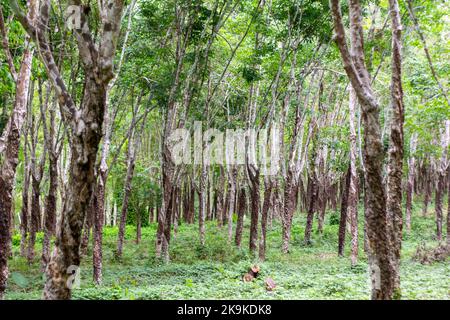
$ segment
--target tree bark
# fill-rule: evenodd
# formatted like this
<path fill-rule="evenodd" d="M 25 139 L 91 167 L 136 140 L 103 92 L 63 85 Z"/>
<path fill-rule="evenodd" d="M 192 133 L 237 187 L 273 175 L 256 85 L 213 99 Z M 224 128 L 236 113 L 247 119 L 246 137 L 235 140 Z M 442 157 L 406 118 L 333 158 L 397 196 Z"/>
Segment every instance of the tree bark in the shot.
<path fill-rule="evenodd" d="M 245 212 L 247 205 L 247 199 L 246 195 L 245 188 L 241 188 L 239 192 L 238 199 L 237 216 L 237 220 L 235 238 L 235 244 L 239 249 L 241 246 L 241 242 L 244 224 L 244 218 Z"/>
<path fill-rule="evenodd" d="M 342 257 L 344 254 L 345 243 L 346 231 L 347 220 L 348 206 L 348 198 L 350 185 L 351 173 L 351 168 L 349 167 L 345 176 L 342 193 L 341 199 L 340 218 L 338 238 L 338 255 Z"/>
<path fill-rule="evenodd" d="M 446 178 L 445 174 L 439 173 L 438 176 L 437 185 L 435 193 L 435 213 L 436 233 L 436 237 L 437 241 L 441 242 L 442 240 L 442 233 L 443 211 L 443 197 L 445 190 L 445 178 Z"/>
<path fill-rule="evenodd" d="M 342 17 L 339 0 L 331 0 L 331 7 L 334 23 L 335 37 L 347 75 L 357 95 L 362 110 L 364 123 L 364 157 L 367 205 L 365 213 L 367 226 L 366 231 L 368 246 L 368 254 L 372 287 L 372 299 L 392 299 L 394 290 L 393 276 L 395 272 L 395 267 L 392 262 L 389 227 L 387 223 L 386 194 L 383 185 L 382 167 L 384 155 L 383 146 L 381 139 L 381 128 L 379 118 L 379 106 L 371 86 L 371 79 L 365 66 L 363 45 L 362 18 L 359 0 L 349 0 L 351 41 L 354 48 L 354 55 L 350 54 L 346 42 L 345 30 L 342 21 Z"/>
<path fill-rule="evenodd" d="M 408 162 L 408 173 L 406 193 L 406 212 L 405 219 L 406 229 L 408 233 L 411 231 L 411 224 L 412 206 L 414 187 L 414 182 L 415 162 L 415 158 L 414 154 L 415 152 L 417 139 L 417 135 L 413 134 L 410 141 L 410 158 Z"/>
<path fill-rule="evenodd" d="M 122 203 L 122 207 L 118 238 L 116 254 L 119 259 L 122 255 L 124 238 L 125 236 L 126 223 L 128 211 L 128 207 L 129 199 L 131 191 L 131 185 L 134 172 L 135 164 L 135 148 L 133 139 L 130 139 L 128 145 L 128 152 L 127 171 L 124 185 L 124 189 Z"/>
<path fill-rule="evenodd" d="M 29 41 L 26 40 L 25 49 L 22 62 L 20 68 L 16 81 L 16 92 L 13 110 L 9 120 L 1 138 L 1 149 L 4 158 L 0 168 L 0 301 L 3 297 L 6 289 L 9 272 L 7 263 L 9 258 L 11 238 L 10 228 L 11 226 L 11 212 L 13 204 L 13 187 L 19 155 L 20 137 L 21 129 L 25 119 L 27 111 L 27 101 L 30 83 L 31 73 L 31 67 L 33 55 L 33 51 L 29 46 Z M 29 4 L 29 14 L 27 19 L 33 21 L 37 10 L 36 3 L 32 0 Z"/>

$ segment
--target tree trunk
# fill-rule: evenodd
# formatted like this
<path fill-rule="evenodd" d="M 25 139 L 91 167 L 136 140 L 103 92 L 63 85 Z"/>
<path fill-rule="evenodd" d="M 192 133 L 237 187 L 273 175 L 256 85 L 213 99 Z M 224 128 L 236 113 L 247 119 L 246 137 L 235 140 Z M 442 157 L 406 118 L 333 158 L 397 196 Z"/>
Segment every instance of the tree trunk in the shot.
<path fill-rule="evenodd" d="M 311 171 L 308 183 L 308 199 L 307 218 L 306 222 L 304 238 L 304 243 L 309 246 L 311 243 L 312 226 L 313 226 L 314 213 L 316 209 L 317 189 L 317 182 L 316 175 L 314 170 Z M 314 156 L 311 157 L 314 158 Z"/>
<path fill-rule="evenodd" d="M 406 229 L 408 233 L 411 231 L 411 224 L 412 206 L 414 186 L 415 159 L 414 155 L 416 147 L 417 135 L 413 134 L 410 141 L 410 158 L 408 162 L 408 173 L 406 193 L 406 214 L 405 219 Z"/>
<path fill-rule="evenodd" d="M 247 200 L 246 195 L 245 188 L 241 188 L 239 192 L 238 199 L 237 216 L 237 220 L 235 238 L 235 243 L 238 248 L 242 247 L 241 246 L 241 243 L 242 235 L 244 224 L 244 218 L 245 212 L 247 205 Z"/>
<path fill-rule="evenodd" d="M 45 200 L 44 227 L 44 234 L 42 254 L 42 265 L 44 270 L 48 263 L 50 258 L 50 245 L 51 237 L 55 234 L 56 228 L 56 216 L 57 194 L 58 184 L 57 155 L 50 153 L 49 156 L 49 187 L 47 196 Z"/>
<path fill-rule="evenodd" d="M 94 214 L 93 243 L 93 279 L 95 284 L 100 285 L 102 282 L 102 250 L 103 236 L 104 214 L 105 192 L 107 177 L 107 171 L 100 169 L 99 180 L 97 184 L 95 199 L 95 210 Z"/>
<path fill-rule="evenodd" d="M 122 207 L 118 238 L 116 255 L 120 258 L 122 255 L 124 238 L 125 236 L 127 215 L 128 213 L 128 207 L 129 199 L 131 191 L 133 174 L 134 174 L 135 162 L 135 146 L 133 145 L 134 141 L 130 138 L 128 146 L 128 161 L 127 172 L 124 185 L 124 189 L 122 203 Z"/>
<path fill-rule="evenodd" d="M 445 178 L 446 178 L 445 174 L 440 173 L 439 172 L 438 177 L 437 185 L 435 193 L 435 211 L 436 233 L 436 237 L 437 241 L 441 242 L 442 240 L 442 232 L 443 210 L 443 197 L 445 190 Z"/>
<path fill-rule="evenodd" d="M 269 210 L 273 207 L 273 202 L 272 191 L 273 183 L 270 178 L 265 180 L 265 189 L 263 205 L 261 217 L 261 234 L 259 246 L 259 257 L 260 261 L 264 261 L 266 257 L 266 245 L 267 223 Z"/>
<path fill-rule="evenodd" d="M 365 213 L 367 226 L 366 233 L 368 246 L 368 254 L 372 287 L 372 299 L 391 299 L 394 291 L 393 275 L 395 274 L 395 267 L 392 262 L 390 229 L 387 223 L 386 194 L 383 185 L 382 167 L 384 156 L 384 152 L 381 137 L 381 128 L 379 118 L 379 106 L 371 85 L 371 79 L 364 62 L 364 56 L 362 24 L 362 15 L 359 0 L 353 0 L 349 2 L 350 16 L 350 27 L 352 50 L 351 55 L 346 44 L 346 37 L 342 17 L 339 0 L 331 0 L 331 7 L 334 23 L 335 37 L 347 75 L 357 95 L 362 111 L 364 123 L 364 158 L 367 205 Z"/>
<path fill-rule="evenodd" d="M 338 255 L 342 257 L 344 254 L 345 243 L 346 229 L 347 222 L 348 204 L 348 198 L 350 186 L 351 172 L 350 166 L 345 176 L 344 182 L 342 185 L 342 194 L 341 199 L 340 218 L 339 228 L 338 241 Z"/>
<path fill-rule="evenodd" d="M 387 200 L 386 204 L 389 230 L 391 236 L 393 275 L 393 298 L 400 298 L 401 294 L 400 289 L 400 264 L 403 223 L 402 200 L 403 152 L 404 146 L 404 136 L 403 132 L 404 114 L 402 78 L 402 50 L 401 33 L 402 29 L 400 12 L 397 0 L 389 0 L 392 32 L 392 58 L 391 67 L 392 71 L 391 84 L 391 96 L 392 116 L 390 132 L 390 139 L 388 164 L 387 173 Z"/>
<path fill-rule="evenodd" d="M 38 179 L 32 175 L 32 194 L 31 213 L 31 217 L 29 231 L 29 237 L 27 259 L 29 264 L 33 263 L 35 255 L 35 248 L 36 234 L 39 230 L 40 220 L 41 216 L 40 197 L 40 179 Z"/>
<path fill-rule="evenodd" d="M 251 198 L 251 212 L 250 231 L 249 248 L 252 253 L 256 252 L 258 245 L 258 225 L 260 206 L 260 190 L 259 174 L 251 178 L 251 192 L 250 190 Z"/>
<path fill-rule="evenodd" d="M 358 185 L 357 164 L 357 153 L 356 130 L 356 109 L 357 105 L 356 96 L 354 89 L 350 87 L 349 103 L 350 137 L 350 183 L 348 189 L 348 216 L 350 219 L 351 228 L 350 226 L 351 240 L 351 261 L 352 265 L 356 265 L 358 256 Z"/>
<path fill-rule="evenodd" d="M 25 45 L 25 49 L 20 69 L 16 81 L 16 92 L 13 110 L 7 125 L 3 132 L 1 142 L 5 144 L 2 146 L 3 162 L 0 168 L 0 300 L 3 299 L 4 293 L 6 289 L 9 272 L 7 263 L 9 258 L 11 238 L 10 228 L 11 226 L 11 211 L 13 203 L 13 187 L 19 155 L 20 138 L 21 128 L 25 119 L 27 111 L 27 101 L 30 83 L 32 58 L 33 58 L 33 50 L 31 50 L 27 39 Z M 36 12 L 36 5 L 34 2 L 30 4 L 30 12 L 28 19 L 33 19 Z"/>

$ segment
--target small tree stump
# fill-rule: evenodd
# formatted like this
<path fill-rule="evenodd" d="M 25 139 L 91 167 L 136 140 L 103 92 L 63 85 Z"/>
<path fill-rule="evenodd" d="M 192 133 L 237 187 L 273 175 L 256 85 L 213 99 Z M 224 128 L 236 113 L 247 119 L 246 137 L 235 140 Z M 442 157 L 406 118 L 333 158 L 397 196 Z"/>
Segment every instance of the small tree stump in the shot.
<path fill-rule="evenodd" d="M 265 281 L 266 290 L 269 291 L 273 291 L 276 287 L 276 285 L 275 281 L 271 278 L 267 278 Z"/>
<path fill-rule="evenodd" d="M 253 281 L 254 277 L 252 274 L 248 273 L 246 273 L 245 275 L 244 273 L 243 280 L 245 282 L 249 282 Z"/>
<path fill-rule="evenodd" d="M 254 275 L 255 279 L 258 275 L 260 271 L 260 267 L 256 265 L 252 266 L 249 270 L 249 273 Z"/>
<path fill-rule="evenodd" d="M 244 273 L 243 280 L 245 282 L 249 282 L 253 281 L 253 279 L 257 277 L 260 271 L 260 267 L 256 265 L 253 266 L 249 268 L 247 273 L 245 275 Z"/>

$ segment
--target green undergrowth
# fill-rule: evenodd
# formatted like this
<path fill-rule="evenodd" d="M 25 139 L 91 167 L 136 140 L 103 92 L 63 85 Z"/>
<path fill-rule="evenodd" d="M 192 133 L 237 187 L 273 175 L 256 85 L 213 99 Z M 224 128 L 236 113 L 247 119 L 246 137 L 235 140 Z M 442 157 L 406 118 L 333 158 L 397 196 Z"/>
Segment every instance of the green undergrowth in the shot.
<path fill-rule="evenodd" d="M 171 239 L 170 262 L 166 264 L 155 259 L 155 242 L 156 224 L 142 229 L 142 241 L 138 246 L 135 242 L 135 228 L 127 225 L 123 255 L 119 260 L 115 253 L 118 227 L 106 227 L 104 231 L 104 261 L 103 282 L 102 286 L 95 286 L 92 281 L 91 245 L 81 265 L 80 288 L 73 290 L 73 299 L 301 299 L 369 299 L 369 287 L 366 258 L 363 249 L 362 222 L 360 226 L 360 248 L 358 265 L 351 267 L 349 259 L 348 237 L 345 257 L 337 257 L 337 240 L 338 226 L 337 213 L 328 212 L 322 235 L 317 232 L 317 220 L 314 225 L 313 241 L 310 246 L 303 245 L 305 214 L 298 214 L 294 221 L 289 254 L 281 254 L 281 225 L 275 221 L 267 236 L 267 260 L 261 263 L 248 252 L 249 219 L 246 219 L 241 249 L 228 242 L 226 226 L 220 229 L 212 222 L 207 223 L 206 246 L 200 246 L 198 239 L 198 225 L 181 224 L 178 230 L 178 234 Z M 431 214 L 427 217 L 420 216 L 420 205 L 415 204 L 412 231 L 404 235 L 401 270 L 402 299 L 450 299 L 450 265 L 449 260 L 425 266 L 411 259 L 421 243 L 431 248 L 438 246 L 434 236 L 435 228 L 434 219 Z M 13 258 L 9 261 L 11 274 L 6 299 L 40 299 L 43 287 L 43 276 L 38 259 L 30 266 L 19 254 L 20 235 L 14 235 L 13 246 Z M 245 283 L 240 279 L 252 263 L 258 263 L 261 268 L 260 277 L 250 283 Z M 277 286 L 273 292 L 265 291 L 264 280 L 267 276 L 273 278 Z M 37 257 L 39 257 L 43 237 L 39 233 L 37 241 Z"/>

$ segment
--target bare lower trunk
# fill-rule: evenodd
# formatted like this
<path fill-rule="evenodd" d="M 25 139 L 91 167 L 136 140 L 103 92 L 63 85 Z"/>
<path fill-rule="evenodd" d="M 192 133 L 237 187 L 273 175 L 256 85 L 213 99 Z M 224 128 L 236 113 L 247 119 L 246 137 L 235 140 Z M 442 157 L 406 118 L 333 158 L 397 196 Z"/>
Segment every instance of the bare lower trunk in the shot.
<path fill-rule="evenodd" d="M 256 252 L 258 245 L 258 225 L 260 206 L 260 191 L 259 174 L 251 180 L 251 212 L 250 231 L 249 248 L 252 253 Z"/>
<path fill-rule="evenodd" d="M 142 232 L 141 227 L 142 227 L 141 218 L 141 214 L 139 213 L 137 214 L 136 231 L 136 244 L 140 244 L 142 236 Z"/>
<path fill-rule="evenodd" d="M 356 95 L 354 89 L 350 88 L 349 102 L 350 116 L 350 182 L 348 192 L 348 217 L 350 218 L 351 248 L 351 261 L 352 265 L 356 265 L 358 256 L 358 189 L 357 160 L 357 152 L 356 129 L 356 110 L 357 104 Z"/>
<path fill-rule="evenodd" d="M 348 205 L 348 197 L 350 185 L 351 171 L 350 166 L 344 180 L 342 194 L 341 198 L 340 219 L 339 227 L 338 242 L 338 255 L 343 257 L 344 253 L 345 244 L 346 230 L 347 221 Z"/>
<path fill-rule="evenodd" d="M 84 224 L 83 223 L 82 235 L 79 252 L 81 256 L 86 256 L 88 251 L 89 241 L 91 236 L 91 232 L 93 223 L 93 217 L 95 209 L 92 200 L 90 200 L 90 203 L 89 208 L 86 214 Z"/>
<path fill-rule="evenodd" d="M 424 217 L 426 217 L 428 213 L 428 206 L 430 201 L 432 190 L 431 182 L 429 177 L 429 173 L 427 169 L 425 180 L 425 192 L 423 200 L 422 215 Z"/>
<path fill-rule="evenodd" d="M 392 118 L 390 132 L 390 138 L 389 153 L 387 173 L 387 200 L 386 204 L 387 216 L 389 221 L 388 230 L 390 232 L 392 251 L 391 257 L 393 270 L 392 279 L 394 288 L 393 289 L 392 298 L 401 298 L 400 285 L 400 264 L 403 223 L 402 200 L 403 193 L 402 188 L 404 139 L 403 129 L 404 117 L 403 93 L 402 82 L 402 58 L 401 54 L 402 48 L 401 33 L 402 29 L 400 12 L 397 0 L 389 0 L 392 30 L 392 58 L 391 67 L 392 71 L 391 82 L 391 96 Z"/>
<path fill-rule="evenodd" d="M 296 206 L 297 198 L 296 200 L 297 190 L 298 186 L 296 186 L 292 176 L 294 173 L 291 171 L 289 171 L 287 176 L 284 197 L 284 208 L 282 222 L 282 252 L 286 254 L 289 252 L 289 245 L 291 233 L 292 222 Z"/>
<path fill-rule="evenodd" d="M 364 158 L 367 207 L 365 211 L 366 223 L 366 231 L 372 292 L 371 297 L 376 300 L 385 299 L 392 299 L 394 290 L 393 276 L 396 268 L 392 262 L 391 238 L 390 229 L 387 223 L 386 195 L 383 183 L 383 176 L 382 172 L 384 155 L 379 117 L 380 108 L 371 85 L 371 79 L 365 64 L 362 25 L 362 11 L 358 0 L 349 1 L 350 30 L 352 49 L 351 54 L 348 48 L 339 0 L 331 0 L 331 9 L 334 22 L 335 37 L 346 73 L 357 95 L 361 107 L 364 124 Z M 399 29 L 393 28 L 397 33 Z"/>
<path fill-rule="evenodd" d="M 310 178 L 309 176 L 308 189 L 308 202 L 307 217 L 306 224 L 305 228 L 304 241 L 306 245 L 310 245 L 311 243 L 312 226 L 313 226 L 314 213 L 316 209 L 317 189 L 317 180 L 315 176 L 315 172 L 312 172 Z"/>
<path fill-rule="evenodd" d="M 32 178 L 32 194 L 31 213 L 31 217 L 29 229 L 29 237 L 27 258 L 29 265 L 34 261 L 35 253 L 35 247 L 36 235 L 39 230 L 39 224 L 41 214 L 40 213 L 41 208 L 40 207 L 40 182 L 33 177 Z"/>
<path fill-rule="evenodd" d="M 414 133 L 410 141 L 410 158 L 408 162 L 408 174 L 406 190 L 406 210 L 405 219 L 406 229 L 408 233 L 411 231 L 411 224 L 412 206 L 414 187 L 414 182 L 415 162 L 415 158 L 414 154 L 416 147 L 416 141 L 417 137 Z"/>
<path fill-rule="evenodd" d="M 47 276 L 43 297 L 47 300 L 59 300 L 70 299 L 74 279 L 74 275 L 80 264 L 80 246 L 83 223 L 86 213 L 89 209 L 96 179 L 94 169 L 96 161 L 99 142 L 102 136 L 102 124 L 106 101 L 106 88 L 93 79 L 89 78 L 86 84 L 86 93 L 83 99 L 83 103 L 86 107 L 80 112 L 86 126 L 81 134 L 71 136 L 71 153 L 70 174 L 65 196 L 59 230 L 56 241 L 56 246 L 46 270 Z"/>
<path fill-rule="evenodd" d="M 264 261 L 266 257 L 266 245 L 267 223 L 269 210 L 273 207 L 272 198 L 273 200 L 272 193 L 272 181 L 268 180 L 270 181 L 265 181 L 265 190 L 264 197 L 263 206 L 261 214 L 261 234 L 259 246 L 259 257 L 260 261 Z"/>
<path fill-rule="evenodd" d="M 200 180 L 200 196 L 199 203 L 200 201 L 199 216 L 199 235 L 200 243 L 203 247 L 205 244 L 205 222 L 207 211 L 206 213 L 207 207 L 206 209 L 207 200 L 206 202 L 207 191 L 206 187 L 208 174 L 206 165 L 202 165 L 201 175 Z"/>
<path fill-rule="evenodd" d="M 104 216 L 105 190 L 107 178 L 107 172 L 100 169 L 99 181 L 97 187 L 95 198 L 94 214 L 93 247 L 93 278 L 94 282 L 98 285 L 102 283 L 102 252 L 103 234 Z"/>
<path fill-rule="evenodd" d="M 239 192 L 238 198 L 237 217 L 236 231 L 235 238 L 235 243 L 238 248 L 242 247 L 241 246 L 241 242 L 244 223 L 244 216 L 247 205 L 247 200 L 246 195 L 245 188 L 241 188 Z"/>
<path fill-rule="evenodd" d="M 48 193 L 45 202 L 44 227 L 44 235 L 42 253 L 42 266 L 44 270 L 48 263 L 50 258 L 50 247 L 51 237 L 55 234 L 56 228 L 56 200 L 58 185 L 57 157 L 50 155 L 49 160 L 49 178 L 50 180 Z"/>
<path fill-rule="evenodd" d="M 236 176 L 235 169 L 231 167 L 229 174 L 229 186 L 227 204 L 228 202 L 227 208 L 227 212 L 228 242 L 230 242 L 231 244 L 233 233 L 233 214 L 235 210 L 234 206 L 235 202 L 236 192 L 236 184 L 235 180 Z"/>
<path fill-rule="evenodd" d="M 327 185 L 326 178 L 322 178 L 326 181 L 323 181 L 322 185 L 320 188 L 318 205 L 319 209 L 317 213 L 318 221 L 318 230 L 319 234 L 323 234 L 323 227 L 325 216 L 326 211 L 327 195 L 328 190 Z"/>
<path fill-rule="evenodd" d="M 4 142 L 3 161 L 0 168 L 0 300 L 3 299 L 4 293 L 6 289 L 9 272 L 7 263 L 9 258 L 11 238 L 10 228 L 11 226 L 11 212 L 13 204 L 13 187 L 19 155 L 20 137 L 21 128 L 25 118 L 27 110 L 27 100 L 30 81 L 33 51 L 29 49 L 27 43 L 20 70 L 17 77 L 16 88 L 16 93 L 13 111 L 6 128 L 3 132 L 2 138 L 5 137 Z"/>
<path fill-rule="evenodd" d="M 26 257 L 27 245 L 28 231 L 29 203 L 28 199 L 29 187 L 29 182 L 30 178 L 28 165 L 27 164 L 25 170 L 25 175 L 23 184 L 22 197 L 21 220 L 20 229 L 21 233 L 20 248 L 20 254 L 22 257 Z M 25 147 L 24 148 L 24 154 L 25 152 Z"/>
<path fill-rule="evenodd" d="M 129 140 L 129 155 L 127 172 L 125 180 L 121 215 L 118 237 L 116 256 L 120 258 L 122 255 L 124 238 L 125 236 L 126 223 L 128 211 L 128 207 L 129 199 L 131 191 L 131 185 L 134 172 L 135 162 L 135 157 L 133 148 L 132 144 L 133 142 Z"/>
<path fill-rule="evenodd" d="M 435 211 L 436 233 L 436 238 L 438 242 L 442 241 L 442 233 L 443 211 L 443 197 L 445 190 L 445 174 L 439 173 L 438 178 L 437 185 L 435 193 Z"/>

